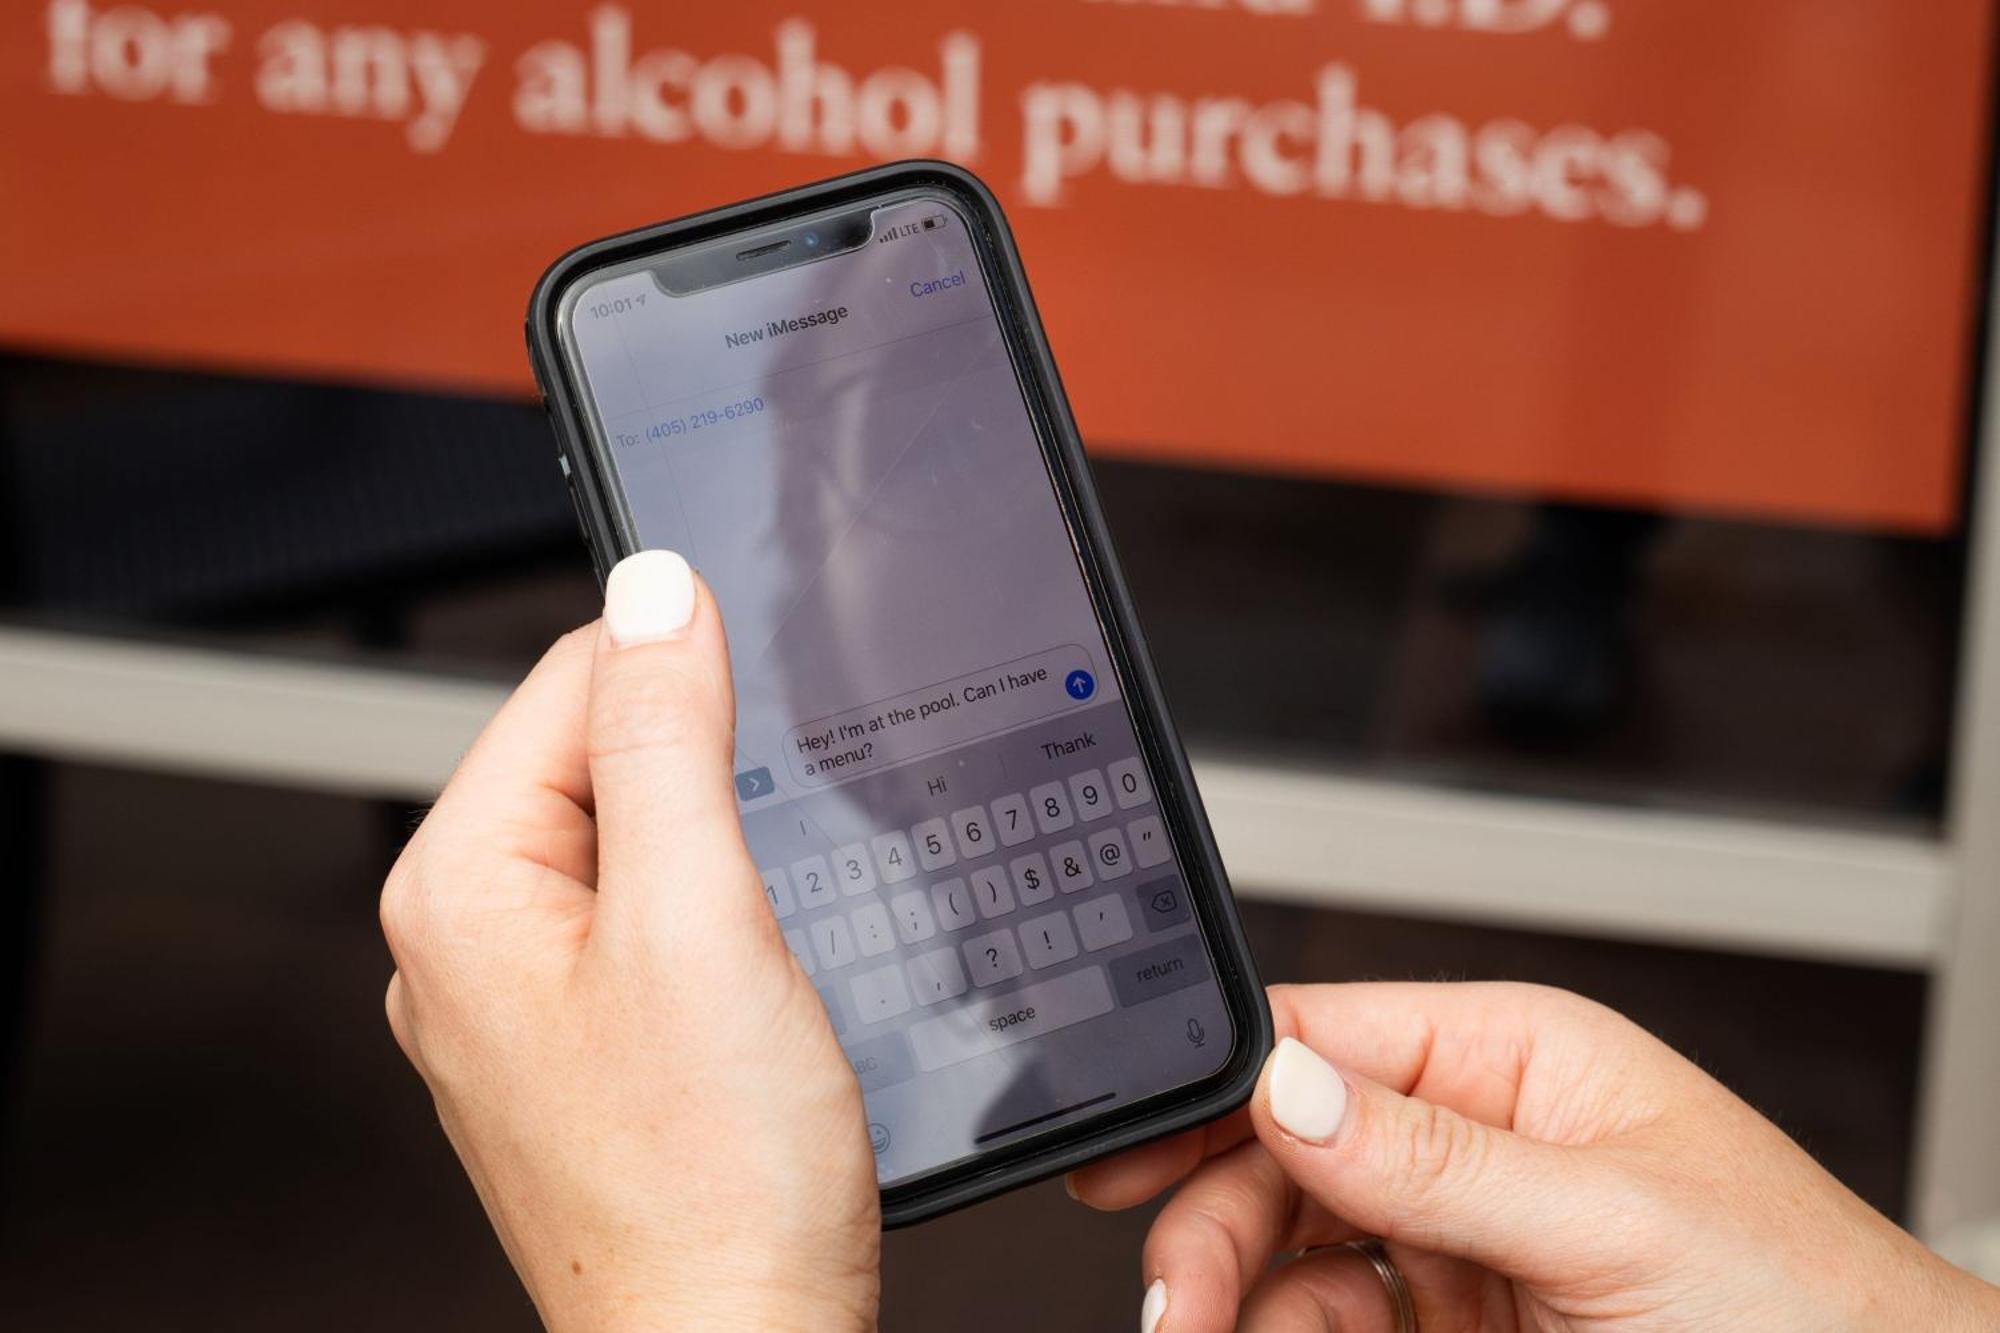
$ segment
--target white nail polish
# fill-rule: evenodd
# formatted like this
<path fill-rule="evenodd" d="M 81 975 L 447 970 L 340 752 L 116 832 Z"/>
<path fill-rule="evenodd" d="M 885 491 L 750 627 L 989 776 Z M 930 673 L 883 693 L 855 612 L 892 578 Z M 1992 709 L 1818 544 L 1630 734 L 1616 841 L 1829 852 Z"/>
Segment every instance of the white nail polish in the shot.
<path fill-rule="evenodd" d="M 1338 1072 L 1305 1045 L 1292 1038 L 1282 1040 L 1271 1060 L 1270 1103 L 1272 1117 L 1284 1131 L 1306 1142 L 1322 1144 L 1331 1139 L 1339 1127 L 1347 1109 L 1348 1090 Z"/>
<path fill-rule="evenodd" d="M 1167 1307 L 1167 1288 L 1163 1279 L 1155 1279 L 1146 1291 L 1141 1310 L 1141 1333 L 1154 1333 L 1158 1329 Z"/>
<path fill-rule="evenodd" d="M 669 639 L 684 630 L 692 617 L 695 595 L 691 568 L 683 557 L 670 550 L 646 550 L 627 557 L 616 565 L 606 581 L 604 619 L 614 647 L 623 647 Z"/>

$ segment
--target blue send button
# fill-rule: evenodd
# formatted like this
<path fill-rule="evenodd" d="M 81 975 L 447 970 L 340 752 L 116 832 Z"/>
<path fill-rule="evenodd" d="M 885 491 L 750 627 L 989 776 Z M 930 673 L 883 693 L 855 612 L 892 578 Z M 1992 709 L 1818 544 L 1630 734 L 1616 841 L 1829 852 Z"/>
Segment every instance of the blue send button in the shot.
<path fill-rule="evenodd" d="M 912 297 L 919 298 L 926 297 L 953 288 L 960 288 L 966 285 L 965 273 L 962 268 L 954 273 L 933 279 L 909 282 L 909 290 Z"/>
<path fill-rule="evenodd" d="M 1069 673 L 1065 681 L 1065 688 L 1070 697 L 1079 701 L 1087 700 L 1095 691 L 1095 680 L 1089 672 L 1079 669 Z"/>

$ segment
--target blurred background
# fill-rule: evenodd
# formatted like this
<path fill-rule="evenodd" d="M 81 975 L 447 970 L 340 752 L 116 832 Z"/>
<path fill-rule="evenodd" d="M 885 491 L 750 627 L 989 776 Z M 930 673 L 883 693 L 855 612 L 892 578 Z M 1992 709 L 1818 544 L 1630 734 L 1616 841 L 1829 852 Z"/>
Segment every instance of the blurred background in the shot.
<path fill-rule="evenodd" d="M 1572 987 L 1630 1013 L 1770 1114 L 1867 1200 L 2000 1276 L 2000 729 L 2000 491 L 1988 471 L 1995 7 L 1963 0 L 1067 0 L 507 6 L 456 0 L 29 0 L 0 22 L 0 958 L 0 1322 L 19 1328 L 533 1328 L 535 1319 L 384 1023 L 376 889 L 418 813 L 511 680 L 598 603 L 518 337 L 529 285 L 557 253 L 592 237 L 899 156 L 950 156 L 983 174 L 1007 207 L 1096 467 L 1108 512 L 1268 980 L 1507 977 Z M 1049 1185 L 889 1239 L 884 1326 L 1094 1328 L 1131 1320 L 1145 1217 L 1086 1217 Z"/>

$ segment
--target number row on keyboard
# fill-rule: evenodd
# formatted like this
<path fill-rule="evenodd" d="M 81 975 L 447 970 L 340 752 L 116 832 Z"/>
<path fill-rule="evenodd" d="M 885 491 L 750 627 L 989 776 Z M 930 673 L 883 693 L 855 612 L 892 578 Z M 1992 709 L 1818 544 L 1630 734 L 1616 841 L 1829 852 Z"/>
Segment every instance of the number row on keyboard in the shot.
<path fill-rule="evenodd" d="M 947 879 L 925 889 L 913 889 L 886 901 L 872 900 L 846 916 L 830 913 L 811 922 L 807 928 L 786 931 L 786 938 L 810 975 L 819 968 L 834 970 L 903 945 L 916 946 L 942 932 L 954 933 L 1014 911 L 1048 902 L 1058 892 L 1079 893 L 1101 879 L 1108 882 L 1167 860 L 1165 835 L 1157 817 L 1149 816 L 1134 821 L 1123 830 L 1109 829 L 1092 836 L 1088 850 L 1082 843 L 1065 843 L 1052 849 L 1047 857 L 1039 852 L 974 870 L 968 877 Z"/>
<path fill-rule="evenodd" d="M 888 934 L 890 923 L 903 945 L 917 944 L 942 930 L 954 932 L 1013 911 L 1016 906 L 1036 906 L 1061 893 L 1078 893 L 1100 880 L 1109 881 L 1168 862 L 1171 854 L 1162 822 L 1157 816 L 1144 816 L 1124 826 L 1099 830 L 1084 840 L 1067 841 L 1002 862 L 973 868 L 964 876 L 937 881 L 927 889 L 913 888 L 888 899 L 873 898 L 845 919 L 835 913 L 812 923 L 815 943 L 823 929 L 832 941 L 846 937 L 848 919 L 864 956 L 893 947 Z M 787 919 L 799 909 L 787 896 L 773 893 L 772 881 L 766 876 L 767 897 L 780 920 Z M 825 966 L 843 966 L 837 948 L 830 944 L 820 950 Z"/>
<path fill-rule="evenodd" d="M 985 988 L 1020 976 L 1026 968 L 1043 969 L 1077 957 L 1080 951 L 1098 951 L 1132 939 L 1133 930 L 1122 898 L 1113 893 L 1081 904 L 1069 912 L 1058 910 L 1022 922 L 1017 930 L 999 929 L 964 941 L 957 949 L 945 947 L 853 976 L 848 983 L 856 1017 L 863 1023 L 879 1022 L 909 1011 L 913 1003 L 927 1006 L 965 994 L 971 984 Z"/>
<path fill-rule="evenodd" d="M 1141 761 L 1135 757 L 1109 766 L 1109 780 L 1096 768 L 1070 777 L 1068 783 L 1053 782 L 995 800 L 990 808 L 976 804 L 919 824 L 908 832 L 894 831 L 835 849 L 831 859 L 817 854 L 794 862 L 788 869 L 772 868 L 760 871 L 768 900 L 781 920 L 800 907 L 809 910 L 833 902 L 841 892 L 859 896 L 883 884 L 906 882 L 920 871 L 933 872 L 965 860 L 971 861 L 1030 840 L 1036 833 L 1053 834 L 1074 826 L 1079 815 L 1087 822 L 1102 819 L 1117 809 L 1132 809 L 1151 800 L 1150 787 Z M 1161 861 L 1165 859 L 1165 839 L 1157 835 Z M 1093 854 L 1100 839 L 1091 837 Z"/>

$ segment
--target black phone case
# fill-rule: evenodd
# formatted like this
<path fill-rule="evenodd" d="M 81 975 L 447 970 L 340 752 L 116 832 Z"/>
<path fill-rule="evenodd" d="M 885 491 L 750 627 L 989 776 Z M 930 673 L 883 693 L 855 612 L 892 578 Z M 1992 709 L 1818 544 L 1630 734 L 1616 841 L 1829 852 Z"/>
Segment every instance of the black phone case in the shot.
<path fill-rule="evenodd" d="M 1239 1038 L 1228 1065 L 1201 1083 L 1127 1106 L 1051 1137 L 1001 1149 L 918 1183 L 884 1190 L 882 1204 L 885 1227 L 909 1225 L 1205 1122 L 1236 1108 L 1248 1098 L 1273 1041 L 1270 1015 L 1223 867 L 1113 551 L 1081 443 L 1010 231 L 994 196 L 974 175 L 948 162 L 912 161 L 883 166 L 594 241 L 571 251 L 552 264 L 534 288 L 527 319 L 528 351 L 560 449 L 559 459 L 600 579 L 630 546 L 558 340 L 555 320 L 563 294 L 572 283 L 599 268 L 663 250 L 910 188 L 927 187 L 953 197 L 978 232 L 973 238 L 1089 584 L 1155 785 L 1161 815 L 1170 827 Z"/>

